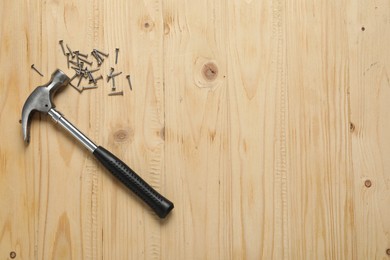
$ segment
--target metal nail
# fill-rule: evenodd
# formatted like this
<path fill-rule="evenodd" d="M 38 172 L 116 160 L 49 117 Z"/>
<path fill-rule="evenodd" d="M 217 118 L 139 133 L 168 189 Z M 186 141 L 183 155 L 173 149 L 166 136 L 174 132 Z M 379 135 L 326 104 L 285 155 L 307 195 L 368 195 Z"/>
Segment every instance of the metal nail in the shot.
<path fill-rule="evenodd" d="M 84 85 L 83 90 L 86 89 L 95 89 L 98 87 L 96 86 L 85 86 Z"/>
<path fill-rule="evenodd" d="M 120 92 L 112 92 L 107 95 L 109 96 L 113 96 L 122 95 L 123 97 L 123 91 L 118 91 Z"/>
<path fill-rule="evenodd" d="M 67 44 L 66 43 L 66 48 L 67 48 L 73 59 L 75 56 L 75 55 Z"/>
<path fill-rule="evenodd" d="M 105 53 L 96 49 L 93 49 L 93 51 L 97 53 L 106 57 L 110 56 L 109 55 L 108 53 Z"/>
<path fill-rule="evenodd" d="M 74 76 L 71 77 L 73 78 L 70 78 L 69 83 L 70 83 L 78 76 L 77 71 Z"/>
<path fill-rule="evenodd" d="M 44 75 L 36 68 L 34 64 L 33 65 L 32 63 L 31 68 L 36 71 L 39 75 L 43 77 Z"/>
<path fill-rule="evenodd" d="M 84 78 L 88 78 L 89 77 L 88 73 L 89 75 L 89 71 L 87 67 L 83 70 L 83 74 Z"/>
<path fill-rule="evenodd" d="M 80 63 L 79 54 L 78 52 L 74 52 L 76 57 L 76 61 L 78 65 Z"/>
<path fill-rule="evenodd" d="M 70 54 L 68 53 L 66 54 L 67 58 L 67 66 L 69 70 L 70 64 L 70 57 L 69 59 Z"/>
<path fill-rule="evenodd" d="M 107 84 L 110 80 L 112 75 L 113 75 L 114 69 L 115 68 L 111 67 L 110 72 L 111 73 L 107 75 Z"/>
<path fill-rule="evenodd" d="M 127 75 L 126 77 L 128 81 L 131 92 L 132 90 L 132 85 L 130 79 L 130 75 Z"/>
<path fill-rule="evenodd" d="M 102 75 L 98 76 L 100 77 L 94 78 L 94 81 L 89 80 L 89 84 L 93 84 L 92 83 L 96 84 L 98 80 L 104 79 L 103 78 L 103 76 Z"/>
<path fill-rule="evenodd" d="M 79 87 L 83 77 L 80 76 L 77 86 L 78 87 Z"/>
<path fill-rule="evenodd" d="M 89 65 L 90 66 L 92 66 L 93 62 L 90 62 L 82 58 L 78 58 L 79 60 Z"/>
<path fill-rule="evenodd" d="M 61 47 L 63 54 L 66 55 L 65 50 L 63 44 L 63 40 L 60 40 L 59 43 Z"/>
<path fill-rule="evenodd" d="M 96 60 L 98 64 L 98 66 L 102 66 L 101 65 L 103 61 L 100 57 L 100 55 L 99 57 L 95 51 L 92 51 L 91 54 Z"/>
<path fill-rule="evenodd" d="M 90 70 L 91 74 L 92 73 L 96 72 L 100 70 L 100 68 L 98 68 L 96 69 Z"/>
<path fill-rule="evenodd" d="M 75 66 L 79 66 L 79 63 L 75 62 L 76 61 L 69 60 L 69 63 L 75 65 Z M 69 56 L 69 55 L 68 54 L 68 56 Z"/>
<path fill-rule="evenodd" d="M 81 93 L 83 90 L 82 88 L 79 88 L 70 83 L 68 84 L 70 85 L 74 88 L 79 92 Z"/>
<path fill-rule="evenodd" d="M 70 68 L 74 69 L 77 75 L 80 76 L 84 73 L 83 72 L 79 67 L 73 67 L 73 66 Z"/>
<path fill-rule="evenodd" d="M 112 90 L 115 90 L 116 89 L 115 82 L 115 78 L 112 78 Z"/>
<path fill-rule="evenodd" d="M 74 51 L 78 53 L 78 55 L 86 59 L 88 58 L 88 54 L 84 54 L 79 52 L 80 51 Z"/>
<path fill-rule="evenodd" d="M 122 72 L 118 72 L 118 73 L 111 74 L 110 77 L 113 78 L 121 74 L 122 74 Z"/>
<path fill-rule="evenodd" d="M 119 48 L 116 48 L 115 51 L 116 53 L 115 64 L 117 64 L 118 58 Z"/>
<path fill-rule="evenodd" d="M 97 58 L 97 59 L 101 61 L 101 64 L 104 60 L 104 59 L 99 53 L 95 51 L 96 52 L 94 52 Z"/>
<path fill-rule="evenodd" d="M 80 62 L 78 65 L 78 67 L 82 70 L 83 70 L 84 64 L 84 62 Z"/>
<path fill-rule="evenodd" d="M 91 72 L 89 70 L 88 72 L 89 82 L 92 83 L 92 81 L 95 85 L 96 83 L 96 81 L 93 76 Z"/>

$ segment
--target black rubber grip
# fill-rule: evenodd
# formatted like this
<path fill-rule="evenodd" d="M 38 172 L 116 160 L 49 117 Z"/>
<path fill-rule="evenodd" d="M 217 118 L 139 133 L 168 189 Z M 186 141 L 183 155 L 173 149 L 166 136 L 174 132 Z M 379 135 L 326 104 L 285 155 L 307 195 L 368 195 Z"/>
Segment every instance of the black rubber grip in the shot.
<path fill-rule="evenodd" d="M 148 184 L 129 167 L 114 155 L 101 146 L 99 146 L 93 153 L 96 158 L 118 179 L 127 187 L 131 190 L 147 204 L 149 205 L 160 218 L 165 218 L 168 214 L 174 207 L 173 203 L 161 195 Z"/>

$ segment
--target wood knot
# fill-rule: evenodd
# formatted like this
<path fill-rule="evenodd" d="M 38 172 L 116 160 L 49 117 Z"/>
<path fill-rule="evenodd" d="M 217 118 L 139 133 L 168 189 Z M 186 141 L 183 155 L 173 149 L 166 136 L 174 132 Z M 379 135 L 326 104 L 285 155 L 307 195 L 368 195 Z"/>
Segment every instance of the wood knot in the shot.
<path fill-rule="evenodd" d="M 216 86 L 225 78 L 220 76 L 220 70 L 216 61 L 215 60 L 211 60 L 203 57 L 199 57 L 195 62 L 194 69 L 194 80 L 196 85 L 200 88 L 212 88 Z"/>
<path fill-rule="evenodd" d="M 140 22 L 141 29 L 147 32 L 149 32 L 153 30 L 154 26 L 154 22 L 148 17 L 145 17 L 141 19 Z"/>
<path fill-rule="evenodd" d="M 369 188 L 373 185 L 372 184 L 371 180 L 367 179 L 364 183 L 365 187 Z"/>
<path fill-rule="evenodd" d="M 355 131 L 355 126 L 351 121 L 350 124 L 349 128 L 351 133 Z"/>
<path fill-rule="evenodd" d="M 202 74 L 205 79 L 206 80 L 210 81 L 214 81 L 217 78 L 218 74 L 218 68 L 215 63 L 211 62 L 207 62 L 209 63 L 204 64 L 202 70 Z"/>
<path fill-rule="evenodd" d="M 131 129 L 120 129 L 116 131 L 115 131 L 113 135 L 114 141 L 122 143 L 133 139 L 134 133 Z"/>
<path fill-rule="evenodd" d="M 174 22 L 172 14 L 167 13 L 164 17 L 163 22 L 164 20 L 164 26 L 163 26 L 165 36 L 166 35 L 168 35 Z"/>
<path fill-rule="evenodd" d="M 160 131 L 159 130 L 159 135 L 162 140 L 165 140 L 165 127 L 162 127 Z"/>
<path fill-rule="evenodd" d="M 164 34 L 167 35 L 169 34 L 170 30 L 170 25 L 168 23 L 164 23 Z"/>
<path fill-rule="evenodd" d="M 386 251 L 386 254 L 390 256 L 390 249 L 389 247 Z"/>
<path fill-rule="evenodd" d="M 213 142 L 215 140 L 216 132 L 214 129 L 213 131 L 209 131 L 210 140 Z"/>
<path fill-rule="evenodd" d="M 12 251 L 10 253 L 10 258 L 13 259 L 16 257 L 16 252 Z"/>

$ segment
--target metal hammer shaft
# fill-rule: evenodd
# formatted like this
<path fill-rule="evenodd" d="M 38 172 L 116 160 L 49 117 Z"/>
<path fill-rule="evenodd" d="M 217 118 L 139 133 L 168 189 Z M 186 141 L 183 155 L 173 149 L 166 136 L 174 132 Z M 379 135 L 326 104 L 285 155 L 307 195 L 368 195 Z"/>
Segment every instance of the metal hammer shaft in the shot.
<path fill-rule="evenodd" d="M 57 111 L 53 108 L 51 108 L 48 112 L 48 113 L 56 123 L 57 123 L 70 133 L 77 140 L 90 151 L 93 152 L 96 150 L 97 146 L 87 137 L 73 125 L 64 117 Z"/>

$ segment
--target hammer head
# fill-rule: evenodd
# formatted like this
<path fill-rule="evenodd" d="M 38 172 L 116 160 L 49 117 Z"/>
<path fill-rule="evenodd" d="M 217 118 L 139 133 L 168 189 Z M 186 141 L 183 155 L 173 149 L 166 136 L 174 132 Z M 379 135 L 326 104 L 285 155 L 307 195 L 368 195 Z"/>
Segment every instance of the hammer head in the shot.
<path fill-rule="evenodd" d="M 42 86 L 37 87 L 30 95 L 27 99 L 23 107 L 22 112 L 22 128 L 24 140 L 27 144 L 30 139 L 30 129 L 31 119 L 33 112 L 37 111 L 47 113 L 50 109 L 55 107 L 53 102 L 53 98 L 56 92 L 61 88 L 65 86 L 69 83 L 69 77 L 65 73 L 58 69 L 51 74 L 51 80 L 46 84 Z"/>

